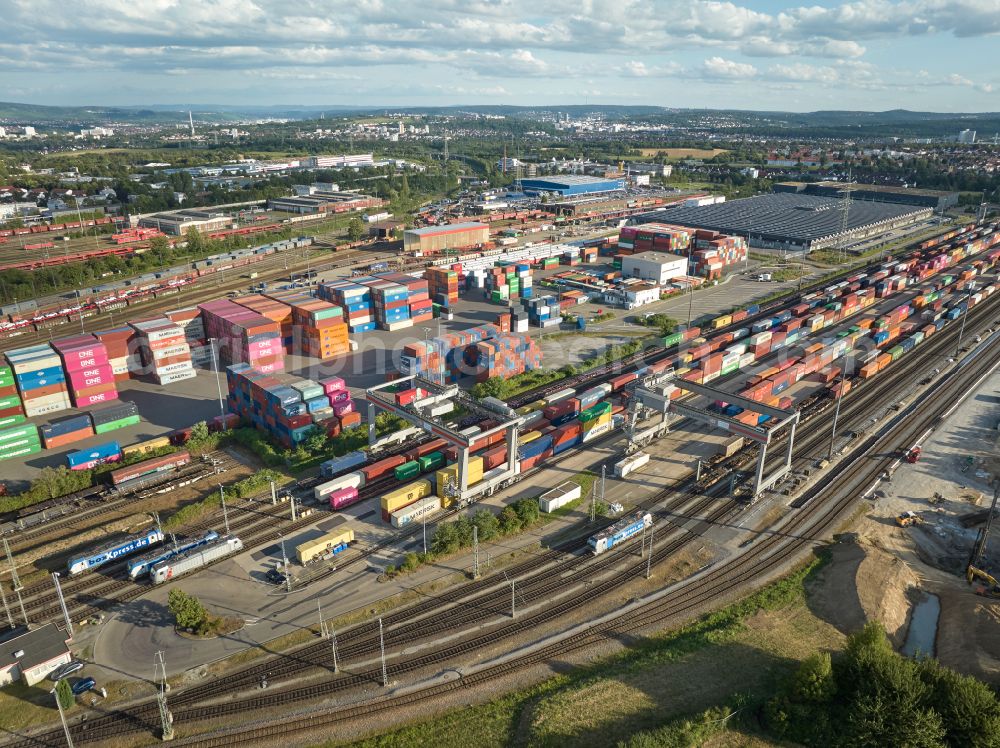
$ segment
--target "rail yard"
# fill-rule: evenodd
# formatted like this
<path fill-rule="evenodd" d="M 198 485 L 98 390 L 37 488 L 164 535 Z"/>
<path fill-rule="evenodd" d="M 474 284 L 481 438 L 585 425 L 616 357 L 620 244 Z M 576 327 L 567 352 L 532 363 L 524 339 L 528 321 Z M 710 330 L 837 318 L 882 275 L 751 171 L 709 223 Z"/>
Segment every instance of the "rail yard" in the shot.
<path fill-rule="evenodd" d="M 495 212 L 480 223 L 425 208 L 403 242 L 310 235 L 307 221 L 298 236 L 217 254 L 156 273 L 80 290 L 68 298 L 1 309 L 0 452 L 10 509 L 0 517 L 2 612 L 18 655 L 0 663 L 5 680 L 30 686 L 76 661 L 77 706 L 62 727 L 51 720 L 9 730 L 0 745 L 148 745 L 165 738 L 202 746 L 304 744 L 316 739 L 355 740 L 377 714 L 383 730 L 455 704 L 487 700 L 496 683 L 534 681 L 594 652 L 692 619 L 778 579 L 891 489 L 893 476 L 920 462 L 923 445 L 1000 365 L 1000 226 L 987 220 L 938 226 L 934 235 L 831 272 L 818 272 L 739 304 L 720 300 L 714 312 L 651 329 L 635 311 L 647 304 L 683 300 L 751 273 L 748 240 L 671 222 L 672 208 L 707 196 L 621 200 L 604 211 L 579 212 L 584 238 L 563 244 L 540 208 Z M 95 220 L 14 229 L 1 236 L 0 259 L 27 273 L 79 259 L 78 252 L 143 253 L 160 230 Z M 547 367 L 546 355 L 595 341 L 609 353 L 585 366 Z M 985 550 L 989 522 L 968 565 L 979 581 L 994 579 Z M 279 228 L 270 213 L 238 230 L 241 241 Z M 49 238 L 84 229 L 94 236 L 67 240 L 62 259 L 47 256 Z M 45 662 L 31 659 L 51 632 L 59 641 Z M 184 619 L 184 599 L 198 604 L 201 620 Z M 554 234 L 539 241 L 518 240 L 535 229 Z M 590 181 L 564 178 L 567 191 Z"/>

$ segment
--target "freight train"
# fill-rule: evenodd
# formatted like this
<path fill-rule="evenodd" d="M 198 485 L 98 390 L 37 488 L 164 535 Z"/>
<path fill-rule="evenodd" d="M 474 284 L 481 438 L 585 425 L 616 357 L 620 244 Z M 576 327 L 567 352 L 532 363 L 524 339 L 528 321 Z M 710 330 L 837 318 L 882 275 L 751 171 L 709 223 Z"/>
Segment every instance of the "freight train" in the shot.
<path fill-rule="evenodd" d="M 180 575 L 194 571 L 227 556 L 240 552 L 243 548 L 243 542 L 236 536 L 227 536 L 217 540 L 176 555 L 153 565 L 150 570 L 150 576 L 153 584 L 162 584 Z"/>
<path fill-rule="evenodd" d="M 164 538 L 163 532 L 158 528 L 143 533 L 131 536 L 123 540 L 103 546 L 88 552 L 84 555 L 71 558 L 68 563 L 68 570 L 70 575 L 76 575 L 86 571 L 95 569 L 108 563 L 130 555 L 142 549 L 162 542 Z"/>
<path fill-rule="evenodd" d="M 652 526 L 652 517 L 650 513 L 639 511 L 614 523 L 609 527 L 590 537 L 587 542 L 593 554 L 598 555 L 607 551 L 640 533 Z"/>

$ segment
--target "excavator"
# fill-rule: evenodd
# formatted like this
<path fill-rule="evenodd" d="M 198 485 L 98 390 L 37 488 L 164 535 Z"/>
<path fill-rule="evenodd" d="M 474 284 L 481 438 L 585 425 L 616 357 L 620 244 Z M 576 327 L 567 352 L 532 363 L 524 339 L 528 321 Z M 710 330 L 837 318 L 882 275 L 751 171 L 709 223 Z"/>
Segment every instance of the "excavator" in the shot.
<path fill-rule="evenodd" d="M 1000 597 L 1000 583 L 994 576 L 983 570 L 970 564 L 967 568 L 966 574 L 967 582 L 971 585 L 978 579 L 985 583 L 977 586 L 974 590 L 976 594 L 989 597 Z"/>
<path fill-rule="evenodd" d="M 992 503 L 985 524 L 981 529 L 974 545 L 966 571 L 966 579 L 971 586 L 977 578 L 985 584 L 976 587 L 974 591 L 978 594 L 989 597 L 1000 597 L 1000 582 L 992 575 L 979 566 L 980 562 L 984 555 L 987 541 L 1000 494 L 1000 481 L 995 486 Z"/>

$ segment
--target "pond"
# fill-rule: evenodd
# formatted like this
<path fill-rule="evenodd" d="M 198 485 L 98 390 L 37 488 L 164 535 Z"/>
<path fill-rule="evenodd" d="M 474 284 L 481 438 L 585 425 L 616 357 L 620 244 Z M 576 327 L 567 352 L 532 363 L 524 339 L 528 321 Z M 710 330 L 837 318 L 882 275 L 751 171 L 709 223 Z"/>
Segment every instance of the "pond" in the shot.
<path fill-rule="evenodd" d="M 936 595 L 924 594 L 920 600 L 916 603 L 913 609 L 905 643 L 902 649 L 902 654 L 908 657 L 934 657 L 936 633 L 940 612 L 940 600 Z"/>

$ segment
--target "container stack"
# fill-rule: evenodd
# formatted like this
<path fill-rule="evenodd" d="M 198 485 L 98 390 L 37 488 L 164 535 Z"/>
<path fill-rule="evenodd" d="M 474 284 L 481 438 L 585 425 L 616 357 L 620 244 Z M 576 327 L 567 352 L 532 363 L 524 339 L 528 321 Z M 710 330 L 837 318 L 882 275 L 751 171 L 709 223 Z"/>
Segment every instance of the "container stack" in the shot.
<path fill-rule="evenodd" d="M 484 325 L 462 331 L 450 332 L 429 340 L 406 344 L 403 349 L 400 361 L 400 371 L 405 375 L 416 374 L 438 384 L 456 383 L 462 376 L 476 373 L 478 363 L 478 353 L 476 346 L 479 342 L 497 337 L 502 334 L 502 330 L 494 325 Z"/>
<path fill-rule="evenodd" d="M 72 470 L 86 470 L 91 469 L 101 464 L 121 461 L 121 451 L 119 443 L 113 441 L 67 454 L 68 467 Z"/>
<path fill-rule="evenodd" d="M 413 326 L 413 321 L 410 316 L 409 303 L 409 289 L 405 286 L 375 277 L 356 279 L 359 283 L 370 288 L 375 322 L 381 330 L 393 331 Z"/>
<path fill-rule="evenodd" d="M 5 428 L 26 421 L 21 399 L 19 395 L 13 371 L 10 367 L 4 366 L 0 368 L 0 428 Z"/>
<path fill-rule="evenodd" d="M 690 272 L 710 280 L 719 279 L 726 268 L 747 259 L 748 247 L 745 237 L 726 235 L 713 231 L 699 229 L 694 232 L 694 246 L 690 254 L 691 264 Z"/>
<path fill-rule="evenodd" d="M 42 450 L 42 446 L 37 427 L 29 423 L 23 423 L 0 431 L 0 460 L 38 453 Z"/>
<path fill-rule="evenodd" d="M 340 419 L 342 428 L 349 428 L 360 424 L 360 413 L 356 412 L 356 407 L 343 379 L 339 377 L 330 377 L 318 381 L 321 385 L 335 416 Z"/>
<path fill-rule="evenodd" d="M 244 307 L 227 300 L 216 300 L 199 305 L 203 315 L 206 335 L 218 341 L 220 366 L 245 362 L 264 374 L 279 372 L 284 369 L 284 353 L 278 324 Z"/>
<path fill-rule="evenodd" d="M 126 381 L 132 377 L 129 367 L 129 346 L 135 335 L 135 331 L 131 327 L 125 326 L 96 332 L 95 336 L 100 343 L 104 345 L 112 372 L 116 382 Z"/>
<path fill-rule="evenodd" d="M 407 289 L 407 301 L 409 316 L 413 324 L 420 324 L 433 318 L 432 303 L 429 292 L 429 285 L 427 280 L 402 273 L 380 273 L 375 276 L 381 280 L 397 284 Z"/>
<path fill-rule="evenodd" d="M 292 314 L 293 340 L 290 352 L 325 360 L 336 358 L 349 353 L 348 327 L 344 320 L 344 313 L 342 308 L 327 301 L 295 292 L 281 292 L 268 296 L 289 305 Z"/>
<path fill-rule="evenodd" d="M 106 347 L 94 335 L 83 335 L 54 341 L 52 345 L 62 360 L 69 387 L 70 396 L 74 407 L 85 407 L 118 399 L 115 377 L 110 363 Z"/>
<path fill-rule="evenodd" d="M 531 337 L 511 334 L 503 335 L 479 342 L 476 346 L 476 380 L 481 382 L 494 377 L 508 378 L 526 371 L 541 368 L 542 357 L 541 350 Z"/>
<path fill-rule="evenodd" d="M 101 434 L 140 423 L 140 418 L 137 407 L 134 402 L 123 401 L 92 409 L 89 414 L 93 428 L 95 434 Z"/>
<path fill-rule="evenodd" d="M 316 292 L 320 298 L 341 307 L 350 333 L 367 332 L 376 329 L 377 324 L 373 316 L 371 291 L 368 287 L 349 280 L 342 280 L 320 284 Z"/>
<path fill-rule="evenodd" d="M 84 414 L 46 425 L 41 426 L 40 431 L 45 449 L 54 449 L 95 435 L 90 415 Z"/>
<path fill-rule="evenodd" d="M 25 415 L 30 418 L 67 409 L 71 404 L 61 359 L 48 343 L 9 351 L 5 355 L 12 370 L 21 399 Z"/>
<path fill-rule="evenodd" d="M 512 298 L 531 298 L 533 291 L 533 284 L 530 264 L 498 262 L 496 266 L 488 270 L 485 277 L 485 289 L 490 292 L 490 299 L 495 303 L 503 303 Z"/>
<path fill-rule="evenodd" d="M 185 339 L 189 346 L 192 358 L 192 363 L 196 366 L 207 368 L 211 367 L 212 363 L 211 350 L 207 341 L 202 317 L 197 307 L 189 307 L 166 312 L 165 316 L 182 329 Z"/>
<path fill-rule="evenodd" d="M 541 328 L 558 327 L 561 323 L 561 310 L 558 299 L 552 296 L 544 296 L 536 298 L 522 300 L 522 305 L 527 311 L 529 323 Z"/>
<path fill-rule="evenodd" d="M 437 267 L 430 267 L 425 270 L 424 277 L 428 282 L 428 289 L 432 302 L 446 308 L 455 307 L 459 298 L 459 282 L 458 273 L 453 269 Z"/>
<path fill-rule="evenodd" d="M 257 313 L 278 324 L 281 341 L 281 346 L 286 354 L 293 352 L 294 329 L 292 315 L 292 310 L 289 304 L 275 298 L 258 294 L 254 294 L 233 299 L 237 304 Z"/>
<path fill-rule="evenodd" d="M 130 323 L 136 334 L 135 346 L 141 358 L 144 373 L 152 377 L 160 386 L 193 378 L 197 375 L 194 369 L 189 345 L 181 327 L 164 317 L 151 320 Z"/>
<path fill-rule="evenodd" d="M 620 229 L 618 241 L 619 248 L 629 250 L 635 253 L 647 251 L 654 251 L 678 254 L 685 253 L 690 245 L 693 238 L 691 229 L 670 224 L 658 223 L 649 223 L 633 226 L 625 226 Z"/>
<path fill-rule="evenodd" d="M 585 443 L 606 433 L 611 430 L 612 418 L 612 408 L 611 403 L 604 401 L 587 408 L 579 413 L 578 418 L 581 425 L 581 440 Z"/>

